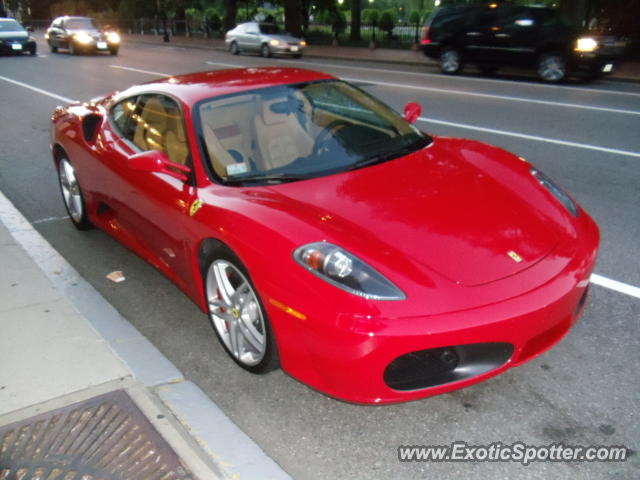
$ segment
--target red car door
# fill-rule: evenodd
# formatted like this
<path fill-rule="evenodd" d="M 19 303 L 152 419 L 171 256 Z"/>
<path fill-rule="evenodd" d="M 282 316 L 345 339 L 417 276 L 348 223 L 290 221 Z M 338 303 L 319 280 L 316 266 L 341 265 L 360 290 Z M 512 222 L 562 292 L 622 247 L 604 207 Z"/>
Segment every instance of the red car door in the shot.
<path fill-rule="evenodd" d="M 112 219 L 110 226 L 114 235 L 119 237 L 138 253 L 166 274 L 182 288 L 186 290 L 191 283 L 188 222 L 190 207 L 197 197 L 197 190 L 190 180 L 184 181 L 166 174 L 145 172 L 132 169 L 129 165 L 130 158 L 141 151 L 156 150 L 163 152 L 175 163 L 186 165 L 191 163 L 182 113 L 176 101 L 163 95 L 155 94 L 139 96 L 135 109 L 130 116 L 120 138 L 114 136 L 114 141 L 105 146 L 104 162 L 109 171 L 103 180 Z"/>

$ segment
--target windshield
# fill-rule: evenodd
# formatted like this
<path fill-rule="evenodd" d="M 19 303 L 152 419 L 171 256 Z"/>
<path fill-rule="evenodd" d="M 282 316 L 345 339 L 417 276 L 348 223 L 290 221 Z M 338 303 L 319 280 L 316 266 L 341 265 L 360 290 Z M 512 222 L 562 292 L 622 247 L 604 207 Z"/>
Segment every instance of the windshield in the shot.
<path fill-rule="evenodd" d="M 260 32 L 263 34 L 272 35 L 279 34 L 280 32 L 278 26 L 275 24 L 260 24 Z"/>
<path fill-rule="evenodd" d="M 431 140 L 396 112 L 358 88 L 342 81 L 327 81 L 272 87 L 208 100 L 199 104 L 196 116 L 205 156 L 217 178 L 227 184 L 241 185 L 245 183 L 260 184 L 306 179 L 358 168 L 393 159 L 425 147 Z"/>
<path fill-rule="evenodd" d="M 24 32 L 25 30 L 17 21 L 13 20 L 1 20 L 0 23 L 0 32 Z"/>
<path fill-rule="evenodd" d="M 70 18 L 65 21 L 65 28 L 73 30 L 97 30 L 98 28 L 94 22 L 92 18 Z"/>

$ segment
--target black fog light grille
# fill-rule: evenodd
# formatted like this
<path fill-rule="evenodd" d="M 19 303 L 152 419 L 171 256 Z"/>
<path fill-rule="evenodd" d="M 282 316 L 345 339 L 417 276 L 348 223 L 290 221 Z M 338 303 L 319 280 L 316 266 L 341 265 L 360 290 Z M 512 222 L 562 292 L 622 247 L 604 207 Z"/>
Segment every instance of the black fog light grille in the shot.
<path fill-rule="evenodd" d="M 383 377 L 385 382 L 390 388 L 401 391 L 423 389 L 457 381 L 483 374 L 500 366 L 507 362 L 513 353 L 513 346 L 509 343 L 500 343 L 496 342 L 443 347 L 412 352 L 398 357 L 386 367 Z"/>

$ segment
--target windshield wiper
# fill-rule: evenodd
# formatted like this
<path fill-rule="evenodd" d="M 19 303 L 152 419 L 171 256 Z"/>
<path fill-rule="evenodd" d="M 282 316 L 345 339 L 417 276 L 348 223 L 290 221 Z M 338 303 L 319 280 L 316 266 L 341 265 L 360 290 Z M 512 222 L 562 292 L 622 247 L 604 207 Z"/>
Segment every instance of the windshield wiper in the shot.
<path fill-rule="evenodd" d="M 313 177 L 308 175 L 294 174 L 283 173 L 279 174 L 255 174 L 240 176 L 235 176 L 224 181 L 224 183 L 233 185 L 240 184 L 247 182 L 255 182 L 278 183 L 290 182 L 308 179 Z"/>
<path fill-rule="evenodd" d="M 409 154 L 425 146 L 429 143 L 426 138 L 421 138 L 409 145 L 390 152 L 380 153 L 357 161 L 350 166 L 347 170 L 353 170 L 380 163 Z"/>

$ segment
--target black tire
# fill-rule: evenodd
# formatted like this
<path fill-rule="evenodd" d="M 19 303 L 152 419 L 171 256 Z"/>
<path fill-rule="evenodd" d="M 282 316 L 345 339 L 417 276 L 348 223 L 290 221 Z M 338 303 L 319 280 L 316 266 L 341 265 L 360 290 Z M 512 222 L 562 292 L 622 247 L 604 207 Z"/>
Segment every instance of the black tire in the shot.
<path fill-rule="evenodd" d="M 302 54 L 295 54 L 294 53 L 293 58 L 298 59 L 302 57 Z"/>
<path fill-rule="evenodd" d="M 232 55 L 237 55 L 241 52 L 240 51 L 236 42 L 234 41 L 232 41 L 229 46 L 229 50 Z"/>
<path fill-rule="evenodd" d="M 77 47 L 73 41 L 70 41 L 69 46 L 69 54 L 72 55 L 77 55 L 78 53 Z"/>
<path fill-rule="evenodd" d="M 37 48 L 38 47 L 34 46 L 29 49 L 29 54 L 32 56 L 36 56 L 37 54 Z"/>
<path fill-rule="evenodd" d="M 462 56 L 460 51 L 458 48 L 451 46 L 444 48 L 441 53 L 439 59 L 440 64 L 440 68 L 443 73 L 451 75 L 459 73 L 463 67 Z"/>
<path fill-rule="evenodd" d="M 265 58 L 271 57 L 271 51 L 268 45 L 266 43 L 262 45 L 260 49 L 260 55 Z"/>
<path fill-rule="evenodd" d="M 205 300 L 210 321 L 218 339 L 226 352 L 240 367 L 254 374 L 263 374 L 276 369 L 280 366 L 276 341 L 263 305 L 247 269 L 237 256 L 227 247 L 222 245 L 211 250 L 207 256 L 203 273 L 203 280 L 205 288 Z M 259 312 L 259 318 L 250 322 L 257 332 L 262 333 L 264 349 L 261 359 L 252 359 L 252 362 L 242 361 L 239 357 L 243 357 L 242 352 L 235 355 L 230 347 L 232 330 L 229 321 L 243 322 L 244 308 Z M 253 298 L 248 295 L 236 295 L 235 298 L 242 298 L 248 303 L 243 306 L 237 305 L 230 309 L 226 306 L 222 308 L 212 305 L 213 299 L 226 305 L 217 283 L 214 269 L 221 265 L 232 265 L 225 270 L 227 280 L 230 285 L 239 284 L 250 287 Z M 231 312 L 233 319 L 225 320 L 221 315 L 229 316 Z M 212 308 L 218 308 L 217 312 L 212 312 Z M 226 329 L 226 332 L 222 332 L 218 329 Z M 242 326 L 236 328 L 242 331 Z M 226 334 L 228 339 L 223 338 Z M 248 320 L 244 320 L 245 325 Z M 243 342 L 243 346 L 248 345 Z"/>
<path fill-rule="evenodd" d="M 49 40 L 49 48 L 51 53 L 57 53 L 58 51 L 58 47 L 53 45 Z"/>
<path fill-rule="evenodd" d="M 57 160 L 58 181 L 61 193 L 63 197 L 63 202 L 73 224 L 78 230 L 89 230 L 95 227 L 88 218 L 86 205 L 79 182 L 75 176 L 75 171 L 71 163 L 65 155 L 61 155 Z M 70 207 L 70 201 L 68 196 L 65 192 L 65 187 L 68 193 L 70 188 L 68 180 L 68 176 L 63 173 L 65 161 L 70 167 L 74 174 L 74 182 L 77 189 L 77 194 L 74 190 L 78 198 L 78 203 L 76 209 Z M 66 186 L 64 178 L 67 178 Z M 80 210 L 79 215 L 77 209 L 79 208 Z"/>
<path fill-rule="evenodd" d="M 109 51 L 112 56 L 117 56 L 118 54 L 118 49 L 110 49 Z"/>
<path fill-rule="evenodd" d="M 537 63 L 537 72 L 540 79 L 549 83 L 559 83 L 565 81 L 569 74 L 568 68 L 566 60 L 562 54 L 557 52 L 553 52 L 549 53 L 545 53 L 540 56 Z"/>

